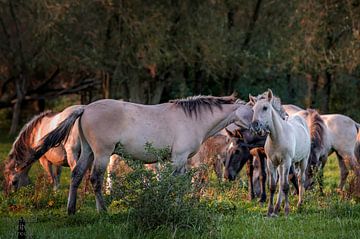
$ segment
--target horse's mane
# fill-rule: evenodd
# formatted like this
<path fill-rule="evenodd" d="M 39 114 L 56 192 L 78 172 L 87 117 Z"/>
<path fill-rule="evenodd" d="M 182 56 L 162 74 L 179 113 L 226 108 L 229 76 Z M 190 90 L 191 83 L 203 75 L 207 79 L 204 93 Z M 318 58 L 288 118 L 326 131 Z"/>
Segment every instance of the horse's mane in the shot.
<path fill-rule="evenodd" d="M 32 150 L 31 145 L 33 138 L 33 131 L 38 125 L 44 117 L 51 117 L 55 115 L 56 114 L 51 111 L 46 111 L 42 113 L 33 117 L 21 130 L 18 136 L 14 142 L 12 146 L 12 148 L 8 156 L 8 161 L 15 160 L 16 164 L 17 163 L 21 162 L 28 157 L 31 150 Z"/>
<path fill-rule="evenodd" d="M 310 114 L 308 115 L 310 122 L 310 128 L 309 126 L 311 139 L 312 148 L 317 147 L 322 148 L 324 145 L 324 135 L 326 126 L 323 120 L 317 111 L 313 109 L 307 109 L 307 112 Z"/>
<path fill-rule="evenodd" d="M 288 115 L 285 110 L 281 103 L 281 99 L 278 97 L 274 95 L 273 96 L 273 100 L 271 101 L 272 105 L 272 106 L 279 114 L 282 119 L 286 119 L 288 116 Z M 268 92 L 267 91 L 261 94 L 256 97 L 256 100 L 267 99 L 268 99 L 267 96 Z"/>
<path fill-rule="evenodd" d="M 208 109 L 212 112 L 213 112 L 213 107 L 218 107 L 216 108 L 222 109 L 222 104 L 234 104 L 236 100 L 235 96 L 233 95 L 221 97 L 208 96 L 204 96 L 198 95 L 200 96 L 193 96 L 182 99 L 171 100 L 168 102 L 173 103 L 173 104 L 182 108 L 184 112 L 188 117 L 192 117 L 194 114 L 197 119 L 199 113 L 200 113 L 203 108 Z"/>

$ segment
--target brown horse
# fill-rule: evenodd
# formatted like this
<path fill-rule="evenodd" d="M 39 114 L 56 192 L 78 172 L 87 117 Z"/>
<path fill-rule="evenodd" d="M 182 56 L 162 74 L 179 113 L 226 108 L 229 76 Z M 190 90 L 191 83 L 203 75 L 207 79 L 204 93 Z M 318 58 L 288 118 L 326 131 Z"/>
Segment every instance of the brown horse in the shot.
<path fill-rule="evenodd" d="M 222 180 L 223 176 L 223 166 L 225 162 L 226 156 L 226 151 L 229 141 L 227 136 L 220 134 L 218 134 L 212 137 L 211 137 L 202 144 L 198 152 L 194 156 L 190 158 L 188 162 L 188 166 L 192 168 L 197 168 L 202 165 L 206 165 L 212 167 L 214 170 L 218 179 L 218 180 Z M 205 174 L 201 176 L 203 179 L 207 179 L 208 176 L 206 172 Z"/>
<path fill-rule="evenodd" d="M 86 170 L 93 161 L 91 180 L 95 192 L 97 209 L 101 211 L 106 209 L 102 194 L 102 182 L 109 159 L 116 145 L 120 143 L 126 153 L 134 159 L 141 160 L 146 163 L 156 162 L 154 156 L 146 151 L 145 145 L 151 144 L 155 148 L 160 149 L 169 148 L 171 156 L 171 160 L 177 173 L 181 173 L 185 171 L 187 159 L 197 152 L 202 142 L 214 135 L 229 124 L 235 122 L 243 127 L 247 127 L 252 116 L 252 108 L 242 104 L 235 104 L 235 96 L 222 97 L 204 96 L 197 96 L 157 105 L 145 105 L 113 100 L 101 100 L 94 102 L 75 111 L 54 130 L 43 139 L 44 144 L 36 150 L 36 156 L 38 157 L 52 147 L 57 145 L 67 138 L 75 122 L 79 118 L 79 127 L 81 146 L 81 155 L 72 173 L 71 183 L 68 202 L 68 214 L 75 214 L 77 189 Z M 93 153 L 94 159 L 90 157 Z M 30 162 L 37 159 L 33 158 Z"/>
<path fill-rule="evenodd" d="M 60 113 L 55 113 L 48 111 L 42 113 L 36 116 L 23 127 L 13 144 L 7 159 L 5 161 L 5 168 L 4 172 L 5 180 L 5 191 L 15 190 L 30 183 L 28 173 L 31 167 L 31 163 L 17 171 L 15 166 L 25 162 L 34 152 L 33 148 L 37 146 L 40 142 L 41 138 L 52 130 L 71 113 L 81 106 L 72 106 Z M 60 180 L 61 166 L 69 166 L 74 169 L 77 158 L 80 152 L 80 148 L 77 130 L 75 127 L 67 143 L 53 148 L 40 157 L 39 161 L 47 174 L 50 182 L 54 185 L 54 190 L 59 187 Z"/>

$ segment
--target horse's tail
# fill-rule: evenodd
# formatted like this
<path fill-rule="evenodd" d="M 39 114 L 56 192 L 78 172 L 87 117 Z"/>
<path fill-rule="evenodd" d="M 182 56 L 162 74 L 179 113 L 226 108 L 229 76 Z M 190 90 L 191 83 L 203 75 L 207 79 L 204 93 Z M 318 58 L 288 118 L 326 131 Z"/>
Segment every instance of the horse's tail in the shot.
<path fill-rule="evenodd" d="M 360 162 L 360 124 L 358 123 L 355 124 L 357 131 L 357 136 L 354 150 L 355 156 L 359 164 Z"/>
<path fill-rule="evenodd" d="M 76 121 L 83 113 L 85 108 L 84 109 L 84 105 L 70 114 L 67 119 L 66 119 L 59 124 L 57 128 L 50 132 L 41 139 L 42 143 L 42 144 L 35 148 L 34 152 L 32 156 L 28 161 L 23 164 L 18 166 L 18 169 L 21 169 L 32 163 L 37 160 L 43 155 L 51 148 L 59 146 L 62 142 L 66 142 L 68 138 L 72 128 Z"/>
<path fill-rule="evenodd" d="M 310 128 L 309 126 L 311 141 L 311 150 L 309 160 L 309 164 L 311 165 L 315 165 L 318 163 L 318 159 L 316 156 L 316 152 L 321 151 L 325 146 L 324 142 L 325 138 L 325 133 L 326 127 L 325 123 L 318 112 L 316 110 L 312 109 L 308 109 L 309 114 Z"/>

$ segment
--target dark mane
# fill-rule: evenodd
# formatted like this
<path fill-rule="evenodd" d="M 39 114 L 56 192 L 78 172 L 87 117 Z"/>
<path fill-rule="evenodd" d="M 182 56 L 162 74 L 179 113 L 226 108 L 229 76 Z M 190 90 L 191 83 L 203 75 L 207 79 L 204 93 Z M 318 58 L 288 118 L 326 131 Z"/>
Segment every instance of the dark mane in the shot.
<path fill-rule="evenodd" d="M 188 117 L 192 117 L 194 114 L 197 119 L 199 113 L 205 108 L 213 112 L 213 107 L 218 107 L 216 108 L 222 109 L 222 104 L 234 104 L 236 100 L 235 96 L 231 94 L 231 96 L 220 97 L 208 96 L 194 96 L 183 99 L 170 100 L 169 102 L 173 104 L 182 108 L 184 112 Z"/>
<path fill-rule="evenodd" d="M 12 146 L 12 148 L 8 156 L 8 160 L 15 160 L 16 163 L 22 162 L 25 159 L 30 155 L 31 148 L 31 144 L 33 139 L 33 131 L 38 125 L 44 117 L 51 117 L 55 115 L 56 114 L 50 111 L 46 111 L 34 117 L 33 117 L 22 129 L 14 142 Z"/>
<path fill-rule="evenodd" d="M 313 153 L 316 153 L 313 151 L 318 151 L 318 150 L 323 148 L 324 146 L 324 142 L 325 124 L 323 120 L 317 111 L 313 109 L 307 109 L 308 115 L 310 122 L 310 129 L 311 145 L 311 149 L 310 163 L 314 164 L 318 162 L 312 162 L 311 160 L 314 160 L 312 156 Z"/>

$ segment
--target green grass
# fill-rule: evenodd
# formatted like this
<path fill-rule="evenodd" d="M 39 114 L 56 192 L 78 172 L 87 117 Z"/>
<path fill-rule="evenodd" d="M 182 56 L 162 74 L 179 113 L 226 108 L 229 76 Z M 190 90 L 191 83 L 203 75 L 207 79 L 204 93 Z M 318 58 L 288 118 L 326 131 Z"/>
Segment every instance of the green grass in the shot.
<path fill-rule="evenodd" d="M 38 163 L 33 167 L 30 174 L 35 186 L 23 189 L 7 198 L 1 196 L 0 221 L 0 238 L 17 238 L 17 228 L 19 217 L 24 217 L 26 221 L 27 235 L 33 238 L 166 238 L 360 238 L 360 205 L 355 200 L 342 198 L 335 191 L 339 178 L 339 172 L 336 159 L 331 157 L 325 170 L 325 195 L 321 197 L 316 190 L 306 192 L 304 207 L 300 213 L 295 207 L 297 198 L 291 195 L 291 211 L 289 217 L 284 217 L 282 213 L 278 218 L 265 218 L 266 206 L 260 207 L 256 201 L 248 201 L 246 190 L 242 181 L 246 180 L 244 173 L 241 174 L 242 179 L 232 183 L 219 184 L 213 177 L 206 194 L 208 206 L 215 209 L 216 213 L 212 215 L 213 225 L 211 229 L 201 233 L 193 228 L 180 228 L 158 227 L 157 229 L 144 231 L 137 228 L 129 218 L 130 212 L 128 208 L 114 206 L 114 203 L 110 205 L 108 214 L 98 214 L 95 209 L 95 201 L 92 193 L 78 192 L 78 210 L 75 216 L 66 216 L 66 201 L 68 189 L 70 170 L 63 169 L 62 184 L 60 191 L 55 193 L 50 190 L 47 184 L 42 182 L 43 177 L 37 176 L 43 172 Z M 0 142 L 0 156 L 3 160 L 11 146 L 10 139 L 2 138 Z M 40 189 L 40 193 L 34 196 L 34 187 Z M 9 205 L 26 205 L 21 207 L 10 208 Z"/>

